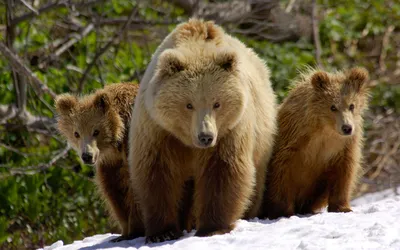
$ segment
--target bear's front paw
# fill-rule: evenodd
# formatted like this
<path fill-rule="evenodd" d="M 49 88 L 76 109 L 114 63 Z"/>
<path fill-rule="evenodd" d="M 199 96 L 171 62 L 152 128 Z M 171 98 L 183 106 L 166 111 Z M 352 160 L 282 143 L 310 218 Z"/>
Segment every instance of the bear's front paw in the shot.
<path fill-rule="evenodd" d="M 136 238 L 145 236 L 144 233 L 144 231 L 140 230 L 136 230 L 138 231 L 133 232 L 128 235 L 122 235 L 111 240 L 109 241 L 113 243 L 122 241 L 127 240 L 131 240 L 136 239 Z"/>
<path fill-rule="evenodd" d="M 173 230 L 169 230 L 167 231 L 162 233 L 149 236 L 146 237 L 146 244 L 149 243 L 157 243 L 171 240 L 175 240 L 183 236 L 183 233 L 181 231 Z"/>
<path fill-rule="evenodd" d="M 345 206 L 332 205 L 328 206 L 328 212 L 342 212 L 346 213 L 348 212 L 352 212 L 352 209 L 350 207 L 346 206 Z"/>
<path fill-rule="evenodd" d="M 233 228 L 233 226 L 231 226 L 227 228 L 217 229 L 209 229 L 203 228 L 198 229 L 195 235 L 195 236 L 200 237 L 204 237 L 216 235 L 220 235 L 231 232 L 231 231 Z"/>
<path fill-rule="evenodd" d="M 129 235 L 120 235 L 122 236 L 118 236 L 118 237 L 111 240 L 109 241 L 112 243 L 118 242 L 126 240 L 132 240 L 138 237 L 133 237 Z"/>

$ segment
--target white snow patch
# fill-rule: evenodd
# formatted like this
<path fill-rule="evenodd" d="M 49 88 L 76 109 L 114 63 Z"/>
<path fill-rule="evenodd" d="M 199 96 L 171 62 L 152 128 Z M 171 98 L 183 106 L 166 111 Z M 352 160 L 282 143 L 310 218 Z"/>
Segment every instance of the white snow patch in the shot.
<path fill-rule="evenodd" d="M 60 240 L 43 249 L 48 250 L 67 250 L 79 249 L 83 250 L 102 249 L 112 250 L 123 249 L 149 249 L 153 250 L 168 249 L 212 250 L 219 249 L 302 249 L 306 250 L 317 249 L 377 249 L 381 250 L 388 249 L 400 250 L 400 195 L 396 195 L 394 191 L 386 190 L 378 193 L 368 194 L 353 201 L 353 212 L 347 213 L 329 213 L 325 211 L 319 214 L 307 216 L 293 216 L 289 218 L 280 218 L 276 220 L 264 220 L 254 219 L 249 221 L 239 220 L 234 230 L 228 234 L 202 238 L 193 236 L 195 232 L 187 233 L 179 240 L 150 244 L 145 244 L 144 237 L 116 243 L 109 243 L 110 239 L 120 236 L 116 234 L 95 235 L 65 246 Z"/>
<path fill-rule="evenodd" d="M 367 204 L 373 202 L 379 201 L 389 197 L 393 197 L 399 195 L 400 195 L 400 186 L 395 189 L 396 188 L 387 189 L 379 192 L 371 193 L 366 194 L 360 197 L 355 199 L 351 202 L 353 206 L 361 205 L 363 204 Z"/>

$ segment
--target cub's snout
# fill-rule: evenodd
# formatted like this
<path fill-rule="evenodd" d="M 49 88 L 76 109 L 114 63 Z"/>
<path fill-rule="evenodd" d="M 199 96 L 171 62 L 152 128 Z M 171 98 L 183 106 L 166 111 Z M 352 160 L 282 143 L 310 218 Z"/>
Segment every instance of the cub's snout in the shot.
<path fill-rule="evenodd" d="M 341 128 L 343 133 L 343 135 L 351 135 L 353 130 L 352 126 L 347 124 L 341 126 L 343 127 Z"/>
<path fill-rule="evenodd" d="M 82 153 L 81 157 L 82 161 L 86 164 L 94 164 L 93 158 L 93 154 L 85 152 L 86 153 Z"/>

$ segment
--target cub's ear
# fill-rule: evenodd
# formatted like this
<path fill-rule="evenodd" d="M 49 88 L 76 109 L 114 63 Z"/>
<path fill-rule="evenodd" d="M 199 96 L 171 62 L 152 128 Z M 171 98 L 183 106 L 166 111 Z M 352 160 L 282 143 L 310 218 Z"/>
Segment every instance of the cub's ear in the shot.
<path fill-rule="evenodd" d="M 161 75 L 170 76 L 182 71 L 185 69 L 186 65 L 183 60 L 183 55 L 179 52 L 172 49 L 167 49 L 160 55 L 157 68 L 158 68 L 158 71 Z"/>
<path fill-rule="evenodd" d="M 107 94 L 108 93 L 102 92 L 101 91 L 95 94 L 95 96 L 94 103 L 96 108 L 100 109 L 103 113 L 105 113 L 109 110 L 110 106 L 110 100 Z"/>
<path fill-rule="evenodd" d="M 353 86 L 356 91 L 359 92 L 367 87 L 367 84 L 366 84 L 369 79 L 369 75 L 368 71 L 364 68 L 360 67 L 354 67 L 349 70 L 347 74 L 348 81 L 351 86 Z"/>
<path fill-rule="evenodd" d="M 72 113 L 78 103 L 78 101 L 76 97 L 69 94 L 60 94 L 62 95 L 58 95 L 55 100 L 55 104 L 57 112 L 62 115 L 68 115 Z"/>
<path fill-rule="evenodd" d="M 236 53 L 229 51 L 225 51 L 216 55 L 215 61 L 217 65 L 218 65 L 223 69 L 230 72 L 231 71 L 232 71 L 236 68 L 238 60 L 237 55 Z"/>
<path fill-rule="evenodd" d="M 330 81 L 329 77 L 327 73 L 322 71 L 317 71 L 319 72 L 314 73 L 311 78 L 311 82 L 314 89 L 320 91 L 326 90 L 330 83 Z"/>

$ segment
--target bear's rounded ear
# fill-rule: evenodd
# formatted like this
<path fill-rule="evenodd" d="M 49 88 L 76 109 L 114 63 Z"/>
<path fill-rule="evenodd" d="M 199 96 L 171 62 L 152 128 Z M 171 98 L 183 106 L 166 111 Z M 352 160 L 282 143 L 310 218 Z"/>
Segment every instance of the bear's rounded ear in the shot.
<path fill-rule="evenodd" d="M 355 68 L 351 68 L 347 73 L 348 83 L 358 92 L 359 92 L 365 88 L 367 84 L 365 83 L 367 82 L 369 78 L 369 74 L 367 70 L 365 68 L 359 67 L 353 67 Z"/>
<path fill-rule="evenodd" d="M 104 113 L 105 113 L 109 110 L 110 104 L 110 100 L 107 94 L 108 93 L 102 92 L 94 94 L 96 95 L 94 101 L 95 107 L 99 109 Z"/>
<path fill-rule="evenodd" d="M 68 115 L 72 113 L 78 103 L 78 101 L 76 97 L 69 94 L 60 94 L 62 95 L 58 95 L 55 100 L 55 104 L 57 112 L 62 115 Z"/>
<path fill-rule="evenodd" d="M 177 51 L 175 51 L 172 49 L 167 49 L 160 55 L 158 63 L 158 70 L 161 75 L 170 76 L 171 76 L 185 69 L 185 64 L 183 61 L 182 55 Z"/>
<path fill-rule="evenodd" d="M 220 66 L 223 69 L 227 71 L 231 71 L 235 69 L 238 61 L 236 53 L 227 51 L 220 53 L 216 56 L 216 64 Z"/>
<path fill-rule="evenodd" d="M 313 74 L 311 78 L 311 82 L 314 89 L 317 90 L 321 91 L 326 90 L 328 85 L 330 82 L 329 77 L 327 73 L 322 71 L 318 71 Z"/>

